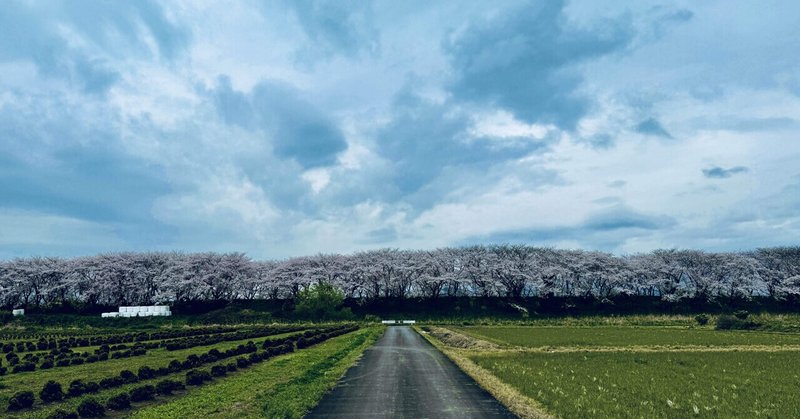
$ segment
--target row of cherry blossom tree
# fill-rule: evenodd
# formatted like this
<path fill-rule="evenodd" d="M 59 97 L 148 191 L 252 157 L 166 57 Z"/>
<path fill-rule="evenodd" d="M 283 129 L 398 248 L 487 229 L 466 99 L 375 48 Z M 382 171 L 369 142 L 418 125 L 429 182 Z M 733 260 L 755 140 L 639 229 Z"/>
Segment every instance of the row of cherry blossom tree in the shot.
<path fill-rule="evenodd" d="M 596 251 L 564 250 L 516 245 L 491 245 L 416 251 L 382 249 L 346 255 L 326 254 L 275 261 L 256 261 L 241 253 L 182 253 L 172 252 L 114 253 L 68 259 L 47 257 L 23 258 L 0 262 L 0 304 L 4 307 L 49 307 L 67 304 L 91 306 L 100 305 L 136 305 L 213 300 L 294 298 L 302 289 L 318 283 L 330 283 L 342 290 L 347 297 L 360 299 L 426 297 L 430 298 L 468 296 L 489 297 L 534 297 L 563 296 L 606 298 L 622 295 L 650 296 L 672 301 L 688 298 L 709 300 L 766 297 L 777 300 L 800 298 L 800 247 L 776 247 L 744 252 L 716 253 L 693 250 L 658 250 L 648 253 L 619 256 Z"/>

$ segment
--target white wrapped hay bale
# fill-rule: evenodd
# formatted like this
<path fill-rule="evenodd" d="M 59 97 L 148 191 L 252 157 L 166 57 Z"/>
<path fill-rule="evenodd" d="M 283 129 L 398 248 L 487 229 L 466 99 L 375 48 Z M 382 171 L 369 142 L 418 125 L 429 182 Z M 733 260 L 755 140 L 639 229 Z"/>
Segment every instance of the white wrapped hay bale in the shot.
<path fill-rule="evenodd" d="M 12 312 L 13 316 L 24 316 L 24 309 L 13 309 Z"/>

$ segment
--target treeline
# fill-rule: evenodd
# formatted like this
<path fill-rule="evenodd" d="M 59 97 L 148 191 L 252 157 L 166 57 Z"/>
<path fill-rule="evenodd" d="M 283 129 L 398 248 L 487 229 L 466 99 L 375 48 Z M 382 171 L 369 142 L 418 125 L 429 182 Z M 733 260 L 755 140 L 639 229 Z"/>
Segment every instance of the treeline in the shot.
<path fill-rule="evenodd" d="M 601 300 L 623 296 L 641 296 L 669 301 L 691 300 L 704 301 L 763 299 L 791 301 L 800 297 L 800 247 L 776 247 L 743 252 L 718 253 L 695 250 L 658 250 L 648 253 L 619 256 L 602 252 L 545 248 L 516 245 L 492 245 L 417 251 L 383 249 L 346 255 L 326 254 L 275 261 L 256 261 L 241 253 L 183 253 L 171 252 L 115 253 L 69 259 L 45 257 L 23 258 L 0 262 L 0 305 L 6 308 L 43 308 L 63 306 L 84 307 L 127 305 L 174 304 L 227 300 L 274 300 L 295 298 L 301 290 L 318 283 L 329 283 L 341 290 L 347 298 L 358 300 L 458 297 L 497 297 L 520 298 L 576 297 Z"/>

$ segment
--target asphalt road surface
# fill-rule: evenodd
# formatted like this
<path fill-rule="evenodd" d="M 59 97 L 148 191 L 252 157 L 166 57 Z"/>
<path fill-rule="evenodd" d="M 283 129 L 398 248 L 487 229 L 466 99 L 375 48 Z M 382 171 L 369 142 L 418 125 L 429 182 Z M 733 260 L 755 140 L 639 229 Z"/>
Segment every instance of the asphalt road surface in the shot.
<path fill-rule="evenodd" d="M 311 411 L 307 418 L 508 418 L 516 417 L 464 373 L 446 357 L 410 327 L 404 326 L 390 326 L 386 332 L 345 375 L 338 385 Z"/>

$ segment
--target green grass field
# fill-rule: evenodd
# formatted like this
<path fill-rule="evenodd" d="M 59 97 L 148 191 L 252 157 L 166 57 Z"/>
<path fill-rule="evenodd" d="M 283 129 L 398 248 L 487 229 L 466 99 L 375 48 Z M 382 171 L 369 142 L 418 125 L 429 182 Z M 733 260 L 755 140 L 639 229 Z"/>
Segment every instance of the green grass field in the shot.
<path fill-rule="evenodd" d="M 457 327 L 452 329 L 478 338 L 500 344 L 533 348 L 540 347 L 579 347 L 583 348 L 596 347 L 657 346 L 699 346 L 703 347 L 763 345 L 769 346 L 790 345 L 800 345 L 800 334 L 788 333 L 746 331 L 718 331 L 708 328 L 597 326 L 592 327 L 580 326 L 558 326 L 536 327 L 506 326 L 481 326 L 477 327 Z"/>
<path fill-rule="evenodd" d="M 568 418 L 597 417 L 685 418 L 690 417 L 741 417 L 745 418 L 768 417 L 800 417 L 800 352 L 760 352 L 743 351 L 739 352 L 663 352 L 647 353 L 625 352 L 550 353 L 514 353 L 475 355 L 472 360 L 524 394 L 540 402 L 545 408 L 559 416 Z"/>
<path fill-rule="evenodd" d="M 644 317 L 603 319 L 595 318 L 588 322 L 539 323 L 535 326 L 505 325 L 453 326 L 448 328 L 471 338 L 492 342 L 498 346 L 469 346 L 477 349 L 447 349 L 474 362 L 479 368 L 478 374 L 487 374 L 501 380 L 492 391 L 499 395 L 509 391 L 530 398 L 537 407 L 557 417 L 574 418 L 606 417 L 635 418 L 735 417 L 742 418 L 785 418 L 800 417 L 800 333 L 789 332 L 798 317 L 789 315 L 776 317 L 762 316 L 768 327 L 755 331 L 722 331 L 689 323 L 682 326 L 677 322 L 665 321 L 659 326 L 656 318 Z"/>

